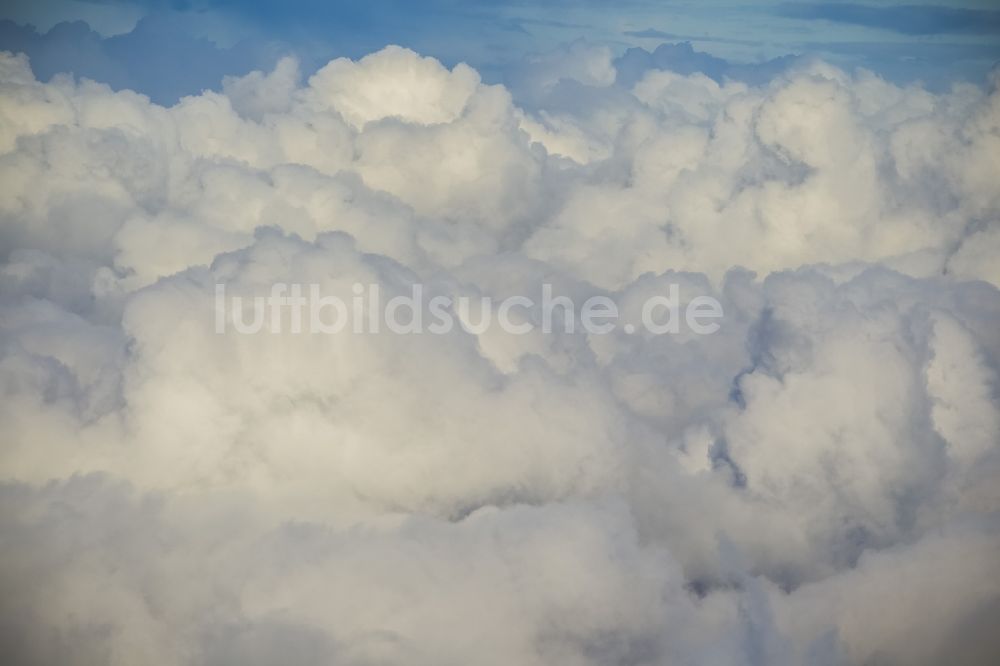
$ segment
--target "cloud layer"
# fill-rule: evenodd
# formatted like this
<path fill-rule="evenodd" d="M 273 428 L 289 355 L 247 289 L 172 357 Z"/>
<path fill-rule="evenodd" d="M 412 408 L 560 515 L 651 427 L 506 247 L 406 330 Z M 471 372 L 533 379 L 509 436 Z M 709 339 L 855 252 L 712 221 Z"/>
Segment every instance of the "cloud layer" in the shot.
<path fill-rule="evenodd" d="M 757 84 L 657 69 L 655 59 L 614 64 L 610 50 L 578 44 L 525 61 L 508 88 L 483 84 L 478 73 L 392 46 L 357 60 L 335 60 L 304 81 L 294 59 L 163 108 L 139 94 L 62 76 L 39 83 L 24 56 L 0 55 L 0 424 L 0 587 L 0 640 L 11 664 L 889 664 L 991 663 L 1000 653 L 993 629 L 1000 618 L 1000 264 L 1000 84 L 959 85 L 940 95 L 804 61 Z M 214 329 L 214 285 L 251 295 L 275 282 L 315 283 L 348 301 L 353 283 L 378 284 L 386 294 L 405 294 L 416 281 L 441 294 L 511 296 L 548 282 L 568 296 L 611 295 L 633 319 L 644 300 L 675 285 L 719 298 L 727 315 L 715 336 L 465 333 L 438 335 L 218 335 Z"/>

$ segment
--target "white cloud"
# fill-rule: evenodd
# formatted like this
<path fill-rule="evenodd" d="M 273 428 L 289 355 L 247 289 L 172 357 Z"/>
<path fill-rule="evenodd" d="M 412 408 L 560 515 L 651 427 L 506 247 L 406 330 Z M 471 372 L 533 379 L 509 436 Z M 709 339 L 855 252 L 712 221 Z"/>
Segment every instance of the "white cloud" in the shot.
<path fill-rule="evenodd" d="M 166 108 L 92 82 L 35 82 L 23 57 L 0 56 L 0 424 L 0 535 L 0 641 L 16 663 L 186 664 L 267 663 L 729 664 L 984 663 L 998 651 L 986 632 L 999 607 L 1000 285 L 994 259 L 1000 212 L 997 90 L 960 86 L 940 96 L 810 62 L 759 87 L 651 70 L 629 91 L 616 84 L 609 53 L 582 43 L 527 62 L 514 90 L 482 84 L 477 74 L 393 46 L 358 61 L 335 60 L 303 84 L 291 59 Z M 711 293 L 727 313 L 716 335 L 451 333 L 447 335 L 219 335 L 214 328 L 215 285 L 248 297 L 279 283 L 314 283 L 349 302 L 354 283 L 377 284 L 388 299 L 421 282 L 435 295 L 537 296 L 543 281 L 580 303 L 593 294 L 615 297 L 625 322 L 639 324 L 643 302 L 677 284 L 685 298 Z"/>
<path fill-rule="evenodd" d="M 405 122 L 424 124 L 448 123 L 458 118 L 480 83 L 479 75 L 467 65 L 460 64 L 450 71 L 433 58 L 422 57 L 407 49 L 391 46 L 363 58 L 356 63 L 346 58 L 335 59 L 311 77 L 306 97 L 309 102 L 321 107 L 327 106 L 337 111 L 355 128 L 360 129 L 367 123 L 387 118 L 397 118 Z"/>

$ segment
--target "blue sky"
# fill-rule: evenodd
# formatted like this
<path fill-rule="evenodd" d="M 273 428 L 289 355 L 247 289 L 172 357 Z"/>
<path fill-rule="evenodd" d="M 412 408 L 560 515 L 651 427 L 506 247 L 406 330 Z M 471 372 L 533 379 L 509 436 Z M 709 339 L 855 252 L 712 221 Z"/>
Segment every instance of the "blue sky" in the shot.
<path fill-rule="evenodd" d="M 845 67 L 864 66 L 896 81 L 920 80 L 937 89 L 959 79 L 979 81 L 1000 57 L 1000 7 L 995 0 L 965 0 L 961 2 L 782 2 L 771 0 L 710 2 L 630 0 L 613 3 L 577 0 L 487 2 L 483 0 L 411 2 L 400 0 L 339 1 L 295 0 L 284 2 L 217 0 L 134 1 L 13 0 L 0 9 L 0 49 L 28 52 L 39 77 L 65 71 L 145 92 L 161 103 L 217 85 L 222 76 L 270 66 L 281 54 L 296 54 L 307 72 L 335 56 L 360 56 L 393 42 L 453 64 L 464 60 L 479 69 L 487 80 L 502 81 L 513 64 L 527 53 L 545 51 L 578 39 L 609 45 L 618 55 L 633 47 L 653 51 L 659 44 L 689 42 L 695 50 L 735 63 L 756 63 L 791 54 L 817 55 Z"/>

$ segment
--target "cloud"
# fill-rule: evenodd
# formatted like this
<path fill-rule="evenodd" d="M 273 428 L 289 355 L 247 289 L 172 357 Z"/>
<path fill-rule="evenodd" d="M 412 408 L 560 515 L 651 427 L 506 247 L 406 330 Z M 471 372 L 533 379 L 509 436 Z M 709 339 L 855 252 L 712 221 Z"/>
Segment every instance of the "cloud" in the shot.
<path fill-rule="evenodd" d="M 675 44 L 661 44 L 651 52 L 641 48 L 630 48 L 617 60 L 616 65 L 623 84 L 629 86 L 634 85 L 647 70 L 668 70 L 683 74 L 701 73 L 721 83 L 725 77 L 760 85 L 768 81 L 800 59 L 794 55 L 788 55 L 752 64 L 735 64 L 707 53 L 696 51 L 688 41 Z"/>
<path fill-rule="evenodd" d="M 667 40 L 676 39 L 679 37 L 676 35 L 651 28 L 645 28 L 647 29 L 640 30 L 624 31 L 623 34 L 627 36 L 635 37 L 645 39 L 652 39 Z"/>
<path fill-rule="evenodd" d="M 787 3 L 780 5 L 777 11 L 779 15 L 791 18 L 811 20 L 824 20 L 882 29 L 909 35 L 961 34 L 988 35 L 1000 33 L 1000 11 L 931 5 L 901 5 L 877 7 L 846 2 L 842 3 Z"/>
<path fill-rule="evenodd" d="M 755 72 L 683 69 L 690 46 L 616 58 L 605 46 L 579 42 L 525 60 L 504 87 L 399 46 L 329 63 L 312 74 L 291 58 L 164 107 L 136 92 L 63 76 L 40 82 L 25 55 L 0 55 L 0 440 L 0 643 L 15 663 L 289 664 L 824 664 L 990 662 L 999 647 L 990 634 L 999 603 L 1000 279 L 994 265 L 1000 219 L 998 82 L 935 93 L 811 60 L 783 61 Z M 434 296 L 534 296 L 543 282 L 579 302 L 597 294 L 614 298 L 626 323 L 640 323 L 643 303 L 677 285 L 684 298 L 711 294 L 726 314 L 712 336 L 572 332 L 532 335 L 454 330 L 446 335 L 246 335 L 215 331 L 216 285 L 247 299 L 277 284 L 314 284 L 349 303 L 356 283 L 377 285 L 387 299 L 421 284 Z"/>
<path fill-rule="evenodd" d="M 67 73 L 107 83 L 117 90 L 128 89 L 138 90 L 160 104 L 171 104 L 184 95 L 199 93 L 203 90 L 217 88 L 225 75 L 244 74 L 257 69 L 270 68 L 284 48 L 264 40 L 245 40 L 227 48 L 220 47 L 208 39 L 191 35 L 179 19 L 159 15 L 140 19 L 130 32 L 103 38 L 82 21 L 58 23 L 45 33 L 38 33 L 30 26 L 20 26 L 8 20 L 0 21 L 0 48 L 29 54 L 36 77 L 44 81 L 59 73 Z"/>

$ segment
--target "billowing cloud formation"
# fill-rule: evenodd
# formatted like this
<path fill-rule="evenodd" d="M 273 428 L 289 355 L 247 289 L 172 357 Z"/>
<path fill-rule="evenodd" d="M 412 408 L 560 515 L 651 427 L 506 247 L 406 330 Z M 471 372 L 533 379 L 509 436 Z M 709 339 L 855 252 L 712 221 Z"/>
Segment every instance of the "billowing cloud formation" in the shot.
<path fill-rule="evenodd" d="M 610 52 L 579 45 L 532 61 L 518 81 L 530 111 L 464 65 L 449 69 L 400 47 L 330 64 L 304 82 L 291 59 L 165 109 L 134 93 L 65 77 L 38 83 L 23 56 L 0 56 L 0 331 L 0 470 L 0 636 L 9 664 L 987 664 L 1000 655 L 994 629 L 1000 617 L 1000 332 L 1000 93 L 964 84 L 941 96 L 815 63 L 798 66 L 760 86 L 650 68 L 628 89 L 616 84 Z M 404 295 L 416 281 L 441 294 L 530 295 L 544 281 L 569 296 L 613 295 L 627 320 L 670 284 L 718 298 L 727 313 L 716 335 L 451 333 L 447 335 L 241 335 L 214 331 L 215 285 L 248 295 L 276 283 L 315 283 L 348 301 L 355 282 Z"/>

